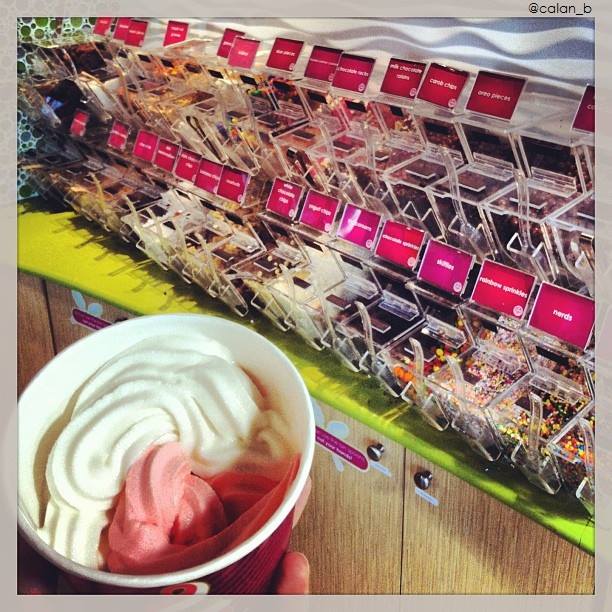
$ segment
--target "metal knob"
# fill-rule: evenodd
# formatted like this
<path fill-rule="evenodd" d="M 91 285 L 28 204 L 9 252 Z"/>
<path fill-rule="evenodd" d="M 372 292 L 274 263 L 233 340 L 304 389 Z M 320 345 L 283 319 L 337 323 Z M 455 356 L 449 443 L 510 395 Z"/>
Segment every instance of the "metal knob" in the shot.
<path fill-rule="evenodd" d="M 373 461 L 380 461 L 382 456 L 385 451 L 384 445 L 381 443 L 377 443 L 375 444 L 371 444 L 367 449 L 367 454 L 369 458 Z"/>
<path fill-rule="evenodd" d="M 422 490 L 426 490 L 430 487 L 433 477 L 432 473 L 427 470 L 416 472 L 414 476 L 414 481 L 417 487 Z"/>

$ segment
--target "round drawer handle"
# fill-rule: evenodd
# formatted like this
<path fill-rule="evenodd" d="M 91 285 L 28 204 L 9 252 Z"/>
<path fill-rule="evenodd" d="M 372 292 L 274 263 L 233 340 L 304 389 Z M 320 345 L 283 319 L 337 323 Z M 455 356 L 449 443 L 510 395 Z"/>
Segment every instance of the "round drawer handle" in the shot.
<path fill-rule="evenodd" d="M 367 449 L 367 454 L 369 458 L 373 461 L 380 461 L 381 458 L 385 451 L 384 445 L 381 443 L 377 443 L 375 444 L 371 444 Z"/>
<path fill-rule="evenodd" d="M 419 489 L 424 490 L 428 489 L 431 485 L 432 480 L 433 476 L 431 472 L 427 470 L 417 472 L 414 476 L 414 480 L 415 484 Z"/>

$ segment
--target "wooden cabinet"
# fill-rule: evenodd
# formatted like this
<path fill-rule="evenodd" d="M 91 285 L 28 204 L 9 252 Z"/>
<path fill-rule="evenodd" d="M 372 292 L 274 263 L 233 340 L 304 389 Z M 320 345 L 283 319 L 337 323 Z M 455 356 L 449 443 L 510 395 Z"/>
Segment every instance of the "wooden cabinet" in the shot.
<path fill-rule="evenodd" d="M 541 526 L 451 474 L 422 459 L 410 451 L 406 451 L 406 483 L 404 501 L 404 535 L 402 563 L 402 592 L 419 594 L 430 593 L 490 593 L 531 594 L 594 593 L 594 559 Z M 422 470 L 430 471 L 433 477 L 426 493 L 436 501 L 437 506 L 418 495 L 413 476 Z"/>
<path fill-rule="evenodd" d="M 311 589 L 313 593 L 353 594 L 400 593 L 401 571 L 404 474 L 404 449 L 399 445 L 386 440 L 367 427 L 320 403 L 323 419 L 318 425 L 365 453 L 369 444 L 381 442 L 386 446 L 381 461 L 386 473 L 370 467 L 366 472 L 360 471 L 317 444 L 312 471 L 313 489 L 310 500 L 292 538 L 291 548 L 303 552 L 311 561 Z"/>
<path fill-rule="evenodd" d="M 456 477 L 381 436 L 371 429 L 330 407 L 318 404 L 317 417 L 319 427 L 365 455 L 370 444 L 382 443 L 385 449 L 378 463 L 370 461 L 366 472 L 354 467 L 317 444 L 312 472 L 313 493 L 292 538 L 291 547 L 306 554 L 311 564 L 311 592 L 325 594 L 477 594 L 512 593 L 517 594 L 592 593 L 594 588 L 594 559 L 544 528 Z M 127 313 L 62 287 L 20 273 L 18 293 L 19 355 L 19 389 L 57 352 L 91 331 L 83 322 L 96 326 L 131 316 Z M 416 490 L 414 475 L 420 471 L 432 472 L 431 484 L 423 493 Z"/>

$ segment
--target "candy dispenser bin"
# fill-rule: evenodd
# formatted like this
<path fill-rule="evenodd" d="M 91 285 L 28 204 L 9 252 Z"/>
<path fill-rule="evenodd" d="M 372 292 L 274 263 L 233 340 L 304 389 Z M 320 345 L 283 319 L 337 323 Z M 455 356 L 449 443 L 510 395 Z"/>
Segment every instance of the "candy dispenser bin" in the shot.
<path fill-rule="evenodd" d="M 594 302 L 588 298 L 548 284 L 542 284 L 538 292 L 531 313 L 528 327 L 521 333 L 531 371 L 514 393 L 505 398 L 494 411 L 496 422 L 506 446 L 513 448 L 511 458 L 531 482 L 550 493 L 556 493 L 561 485 L 559 470 L 551 454 L 551 444 L 563 436 L 573 419 L 584 412 L 591 402 L 589 369 L 590 357 L 589 345 L 594 321 Z"/>
<path fill-rule="evenodd" d="M 292 325 L 287 315 L 286 301 L 275 299 L 279 290 L 278 285 L 284 281 L 295 294 L 294 278 L 296 274 L 304 283 L 308 283 L 309 274 L 305 269 L 308 265 L 308 258 L 298 242 L 283 225 L 281 220 L 272 218 L 265 221 L 263 217 L 258 225 L 258 237 L 262 241 L 264 249 L 258 256 L 235 266 L 236 273 L 252 295 L 249 302 L 253 306 L 259 310 L 273 322 L 279 328 L 286 332 Z"/>
<path fill-rule="evenodd" d="M 186 224 L 182 217 L 177 228 L 179 233 L 174 252 L 168 264 L 188 282 L 194 282 L 211 296 L 221 300 L 240 316 L 245 316 L 248 311 L 248 306 L 244 293 L 240 276 L 234 269 L 239 266 L 260 255 L 264 249 L 261 239 L 247 220 L 242 220 L 237 216 L 225 214 L 211 207 L 208 202 L 195 198 L 196 211 Z"/>
<path fill-rule="evenodd" d="M 595 277 L 594 266 L 595 259 L 594 244 L 595 212 L 595 202 L 593 193 L 589 193 L 568 207 L 564 207 L 552 215 L 549 222 L 555 242 L 555 252 L 559 260 L 559 268 L 560 278 L 565 286 L 576 291 L 586 287 L 590 295 L 594 296 L 594 281 Z"/>
<path fill-rule="evenodd" d="M 591 407 L 573 419 L 572 425 L 564 434 L 557 436 L 551 446 L 551 450 L 553 457 L 556 462 L 564 484 L 568 490 L 580 500 L 590 514 L 594 515 L 594 492 L 595 488 L 594 471 L 594 453 L 595 417 L 594 408 Z"/>
<path fill-rule="evenodd" d="M 575 104 L 548 96 L 541 101 L 541 106 L 554 108 L 556 112 L 530 120 L 528 124 L 522 126 L 517 135 L 520 154 L 525 168 L 529 176 L 536 176 L 543 173 L 551 180 L 555 180 L 563 184 L 569 183 L 575 185 L 576 189 L 583 192 L 587 190 L 587 183 L 592 181 L 585 167 L 582 142 L 587 139 L 586 134 L 572 130 L 572 121 L 576 115 Z"/>
<path fill-rule="evenodd" d="M 431 149 L 421 151 L 415 149 L 414 154 L 408 161 L 384 172 L 383 178 L 396 205 L 399 213 L 415 223 L 434 237 L 442 239 L 444 235 L 444 226 L 425 189 L 446 175 L 446 167 L 444 158 L 441 152 Z M 452 164 L 459 166 L 462 162 L 459 156 L 451 154 Z"/>
<path fill-rule="evenodd" d="M 128 229 L 128 235 L 133 236 L 137 247 L 164 269 L 169 269 L 171 261 L 189 225 L 198 224 L 198 218 L 194 219 L 194 215 L 201 218 L 202 213 L 195 208 L 192 197 L 184 193 L 179 193 L 175 190 L 170 190 L 162 194 L 161 198 L 152 204 L 140 210 L 135 209 L 121 219 Z"/>
<path fill-rule="evenodd" d="M 378 299 L 366 306 L 361 302 L 357 304 L 357 312 L 341 324 L 341 335 L 354 338 L 353 344 L 364 351 L 359 363 L 360 369 L 375 374 L 385 387 L 397 398 L 406 386 L 401 384 L 403 378 L 399 376 L 394 366 L 390 364 L 396 356 L 399 339 L 405 339 L 415 327 L 422 323 L 422 317 L 416 299 L 400 280 L 378 274 L 378 281 L 381 286 L 381 293 Z"/>
<path fill-rule="evenodd" d="M 327 137 L 323 128 L 309 122 L 279 133 L 273 134 L 271 138 L 272 144 L 278 152 L 278 156 L 281 162 L 281 167 L 288 179 L 309 188 L 321 191 L 326 191 L 328 187 L 327 169 L 320 166 L 317 161 L 313 162 L 309 156 L 310 149 L 318 152 Z"/>
<path fill-rule="evenodd" d="M 378 95 L 372 100 L 371 104 L 377 114 L 380 125 L 385 135 L 385 140 L 394 143 L 411 145 L 415 144 L 420 145 L 425 144 L 413 111 L 415 98 L 426 68 L 426 64 L 422 62 L 411 61 L 392 57 L 389 61 Z"/>
<path fill-rule="evenodd" d="M 304 77 L 296 83 L 298 92 L 302 99 L 302 104 L 312 123 L 324 127 L 329 134 L 335 134 L 341 131 L 346 127 L 340 104 L 330 93 L 330 89 L 336 69 L 342 55 L 342 50 L 323 46 L 315 45 L 312 50 L 304 72 Z"/>
<path fill-rule="evenodd" d="M 474 173 L 469 166 L 464 166 L 457 170 L 448 150 L 442 150 L 442 156 L 447 169 L 446 177 L 431 185 L 427 190 L 437 212 L 437 217 L 443 225 L 446 238 L 449 243 L 472 252 L 481 260 L 496 254 L 494 240 L 481 207 L 481 200 L 486 197 L 487 189 L 494 191 L 509 184 L 513 174 L 508 171 L 504 177 L 496 179 L 489 177 L 486 181 L 483 175 Z"/>
<path fill-rule="evenodd" d="M 518 323 L 512 319 L 473 304 L 461 306 L 468 332 L 474 345 L 465 352 L 446 358 L 446 365 L 429 375 L 427 382 L 446 412 L 452 427 L 464 437 L 472 447 L 488 460 L 493 461 L 501 456 L 502 449 L 490 420 L 490 408 L 500 396 L 518 382 L 528 372 L 528 365 L 518 333 Z"/>
<path fill-rule="evenodd" d="M 466 95 L 466 87 L 472 80 L 471 74 L 465 70 L 460 70 L 433 62 L 428 67 L 416 95 L 414 111 L 422 138 L 428 148 L 435 150 L 439 148 L 447 149 L 459 156 L 462 162 L 466 160 L 466 154 L 459 130 L 455 119 L 457 111 L 463 107 Z"/>
<path fill-rule="evenodd" d="M 516 173 L 516 182 L 490 200 L 483 203 L 483 209 L 487 218 L 499 252 L 501 260 L 509 264 L 526 269 L 535 274 L 543 281 L 558 279 L 559 269 L 555 255 L 550 220 L 555 213 L 568 207 L 581 196 L 571 183 L 561 183 L 540 172 L 527 180 L 521 172 Z"/>

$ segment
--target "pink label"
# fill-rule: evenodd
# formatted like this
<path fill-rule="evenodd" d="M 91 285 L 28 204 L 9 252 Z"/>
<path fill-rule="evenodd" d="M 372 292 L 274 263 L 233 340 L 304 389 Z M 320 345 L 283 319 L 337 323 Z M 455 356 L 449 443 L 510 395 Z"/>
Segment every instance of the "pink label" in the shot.
<path fill-rule="evenodd" d="M 74 115 L 70 127 L 70 133 L 75 136 L 79 137 L 83 137 L 86 131 L 87 125 L 90 118 L 89 114 L 81 110 L 77 110 Z"/>
<path fill-rule="evenodd" d="M 320 46 L 317 45 L 313 47 L 305 72 L 305 77 L 328 82 L 332 82 L 336 68 L 343 52 L 339 49 Z"/>
<path fill-rule="evenodd" d="M 108 147 L 124 152 L 127 142 L 128 135 L 130 130 L 128 125 L 124 123 L 114 120 L 107 142 Z"/>
<path fill-rule="evenodd" d="M 327 232 L 331 231 L 339 205 L 339 200 L 332 197 L 316 191 L 310 190 L 307 194 L 300 217 L 299 222 L 315 229 Z"/>
<path fill-rule="evenodd" d="M 125 39 L 125 44 L 132 46 L 141 47 L 145 38 L 148 26 L 148 22 L 140 20 L 136 20 L 132 19 L 130 23 Z"/>
<path fill-rule="evenodd" d="M 383 93 L 412 99 L 415 97 L 424 72 L 425 67 L 424 63 L 391 58 L 388 65 L 380 90 Z"/>
<path fill-rule="evenodd" d="M 223 168 L 223 165 L 206 159 L 202 159 L 197 174 L 195 182 L 196 186 L 212 194 L 216 194 Z"/>
<path fill-rule="evenodd" d="M 526 79 L 517 77 L 484 71 L 480 71 L 477 77 L 469 97 L 466 108 L 471 111 L 509 120 L 512 116 L 524 87 Z"/>
<path fill-rule="evenodd" d="M 100 36 L 106 36 L 108 33 L 112 23 L 114 17 L 97 17 L 93 30 L 93 33 Z"/>
<path fill-rule="evenodd" d="M 201 156 L 194 152 L 186 149 L 182 149 L 178 157 L 174 170 L 174 174 L 178 177 L 190 182 L 194 182 L 201 162 Z"/>
<path fill-rule="evenodd" d="M 367 457 L 362 452 L 348 444 L 341 439 L 321 428 L 317 426 L 315 438 L 317 443 L 330 452 L 338 456 L 360 471 L 367 471 L 369 464 Z"/>
<path fill-rule="evenodd" d="M 291 219 L 295 217 L 303 191 L 303 187 L 297 185 L 280 179 L 276 177 L 266 204 L 266 209 L 274 212 Z"/>
<path fill-rule="evenodd" d="M 422 230 L 414 228 L 393 220 L 386 220 L 379 240 L 375 252 L 377 256 L 391 262 L 410 269 L 414 269 L 426 233 Z"/>
<path fill-rule="evenodd" d="M 239 203 L 243 202 L 246 190 L 249 182 L 250 176 L 247 172 L 242 171 L 226 166 L 225 166 L 222 171 L 217 191 L 217 195 L 232 201 Z"/>
<path fill-rule="evenodd" d="M 157 148 L 153 162 L 155 165 L 167 171 L 172 172 L 180 147 L 176 144 L 164 139 L 160 139 Z"/>
<path fill-rule="evenodd" d="M 72 311 L 72 319 L 78 324 L 89 329 L 96 330 L 102 329 L 111 325 L 110 322 L 90 314 L 80 309 L 74 308 Z"/>
<path fill-rule="evenodd" d="M 226 28 L 223 35 L 218 48 L 217 52 L 217 56 L 227 58 L 229 55 L 233 45 L 235 38 L 240 37 L 245 35 L 245 32 L 240 31 L 229 28 Z"/>
<path fill-rule="evenodd" d="M 445 291 L 457 295 L 462 293 L 473 262 L 474 256 L 466 252 L 435 240 L 429 240 L 418 273 L 418 278 Z"/>
<path fill-rule="evenodd" d="M 472 301 L 482 306 L 519 319 L 523 318 L 530 295 L 535 283 L 535 277 L 526 273 L 490 260 L 484 260 L 471 297 Z"/>
<path fill-rule="evenodd" d="M 156 134 L 144 130 L 140 130 L 137 135 L 132 153 L 135 156 L 146 161 L 151 162 L 154 156 L 159 138 Z"/>
<path fill-rule="evenodd" d="M 163 43 L 163 47 L 182 42 L 187 39 L 189 24 L 184 22 L 170 20 L 167 25 Z"/>
<path fill-rule="evenodd" d="M 548 283 L 543 283 L 540 288 L 533 307 L 529 321 L 530 325 L 555 337 L 579 348 L 587 348 L 594 327 L 595 307 L 594 300 Z"/>
<path fill-rule="evenodd" d="M 113 34 L 113 38 L 119 40 L 125 41 L 132 19 L 128 17 L 119 17 L 116 22 Z"/>
<path fill-rule="evenodd" d="M 419 99 L 447 108 L 454 108 L 467 81 L 468 77 L 468 72 L 459 70 L 433 63 L 429 67 L 417 95 Z"/>
<path fill-rule="evenodd" d="M 304 44 L 302 41 L 278 37 L 275 41 L 267 61 L 266 65 L 271 68 L 287 71 L 293 71 L 297 62 Z"/>
<path fill-rule="evenodd" d="M 337 236 L 352 243 L 365 248 L 370 249 L 374 246 L 374 242 L 381 222 L 381 215 L 358 207 L 352 204 L 347 204 L 344 209 L 337 233 Z"/>
<path fill-rule="evenodd" d="M 365 92 L 375 63 L 375 59 L 344 53 L 343 52 L 337 67 L 333 78 L 332 85 L 338 88 L 361 93 Z"/>
<path fill-rule="evenodd" d="M 252 39 L 237 37 L 234 41 L 228 57 L 228 64 L 233 67 L 249 69 L 252 67 L 258 49 L 260 44 L 260 41 Z"/>
<path fill-rule="evenodd" d="M 584 131 L 594 132 L 595 126 L 595 88 L 592 84 L 586 87 L 586 88 L 575 117 L 572 128 Z"/>

